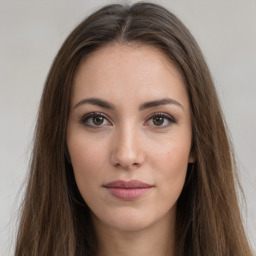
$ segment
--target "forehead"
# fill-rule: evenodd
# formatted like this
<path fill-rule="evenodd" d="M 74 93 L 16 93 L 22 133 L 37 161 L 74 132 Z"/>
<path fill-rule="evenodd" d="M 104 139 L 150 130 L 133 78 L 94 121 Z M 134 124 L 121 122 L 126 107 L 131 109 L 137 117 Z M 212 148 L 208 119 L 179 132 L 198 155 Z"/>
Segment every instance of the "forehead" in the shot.
<path fill-rule="evenodd" d="M 171 97 L 183 98 L 187 96 L 185 84 L 182 76 L 175 64 L 164 54 L 158 49 L 152 46 L 139 44 L 126 45 L 116 44 L 113 44 L 103 47 L 87 56 L 82 60 L 75 75 L 73 87 L 73 98 L 77 99 L 82 95 L 89 97 L 97 97 L 110 98 L 114 100 L 123 96 L 127 98 L 130 95 L 142 100 L 145 98 L 149 99 L 162 98 L 168 94 Z"/>
<path fill-rule="evenodd" d="M 106 69 L 115 68 L 111 71 L 117 70 L 119 66 L 124 71 L 126 70 L 129 72 L 133 70 L 137 70 L 138 66 L 141 66 L 139 71 L 147 71 L 148 68 L 152 71 L 156 71 L 162 66 L 163 66 L 175 75 L 182 79 L 183 79 L 182 75 L 178 68 L 170 58 L 162 51 L 154 46 L 135 42 L 133 43 L 111 43 L 101 47 L 95 51 L 83 58 L 77 70 L 77 74 L 83 67 L 94 69 L 97 66 L 102 68 L 102 66 L 106 65 Z M 143 75 L 144 72 L 141 72 L 140 75 Z M 124 70 L 124 65 L 126 69 Z M 101 70 L 102 72 L 105 68 Z M 144 64 L 147 62 L 147 65 Z"/>

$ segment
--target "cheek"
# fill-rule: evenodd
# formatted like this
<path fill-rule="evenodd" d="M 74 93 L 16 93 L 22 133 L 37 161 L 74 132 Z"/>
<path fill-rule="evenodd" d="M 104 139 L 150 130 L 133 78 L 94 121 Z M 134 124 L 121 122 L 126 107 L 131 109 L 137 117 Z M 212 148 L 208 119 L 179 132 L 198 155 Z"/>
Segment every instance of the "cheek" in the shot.
<path fill-rule="evenodd" d="M 161 149 L 156 150 L 154 154 L 154 168 L 158 173 L 157 177 L 158 177 L 157 183 L 162 186 L 161 187 L 163 199 L 171 199 L 172 203 L 177 200 L 182 190 L 185 181 L 187 170 L 189 153 L 190 151 L 190 146 L 187 142 L 186 144 L 180 142 L 175 144 L 173 140 Z"/>
<path fill-rule="evenodd" d="M 70 155 L 73 167 L 78 167 L 74 169 L 83 169 L 86 167 L 91 167 L 97 165 L 97 164 L 102 157 L 103 153 L 104 153 L 102 149 L 106 147 L 100 147 L 99 146 L 95 141 L 95 140 L 90 139 L 90 137 L 83 134 L 79 134 L 79 132 L 75 133 L 74 133 L 68 138 L 67 142 L 68 146 L 68 150 Z"/>
<path fill-rule="evenodd" d="M 85 195 L 92 190 L 96 181 L 98 181 L 99 177 L 102 177 L 105 155 L 105 151 L 103 151 L 103 147 L 98 147 L 95 143 L 91 143 L 89 139 L 85 140 L 78 136 L 72 136 L 68 142 L 68 148 L 75 177 L 77 185 L 82 195 Z"/>
<path fill-rule="evenodd" d="M 165 170 L 167 171 L 166 175 L 167 174 L 172 170 L 173 172 L 177 171 L 178 172 L 184 170 L 184 166 L 185 168 L 188 164 L 188 161 L 189 157 L 191 144 L 188 142 L 190 142 L 189 137 L 187 140 L 167 139 L 163 142 L 162 143 L 157 145 L 155 144 L 153 148 L 155 149 L 148 154 L 152 155 L 148 158 L 152 159 L 152 164 L 156 164 L 160 166 Z"/>

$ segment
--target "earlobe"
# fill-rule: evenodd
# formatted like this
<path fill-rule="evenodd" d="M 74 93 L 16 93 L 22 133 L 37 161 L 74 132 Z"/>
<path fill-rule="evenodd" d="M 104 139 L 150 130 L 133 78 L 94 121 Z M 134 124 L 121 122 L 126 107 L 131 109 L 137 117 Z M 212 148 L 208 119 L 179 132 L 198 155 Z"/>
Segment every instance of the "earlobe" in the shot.
<path fill-rule="evenodd" d="M 189 155 L 188 162 L 188 163 L 192 163 L 196 162 L 196 160 L 194 150 L 191 150 Z"/>
<path fill-rule="evenodd" d="M 67 145 L 65 142 L 65 152 L 64 153 L 66 158 L 69 163 L 71 163 L 71 159 L 68 151 Z"/>

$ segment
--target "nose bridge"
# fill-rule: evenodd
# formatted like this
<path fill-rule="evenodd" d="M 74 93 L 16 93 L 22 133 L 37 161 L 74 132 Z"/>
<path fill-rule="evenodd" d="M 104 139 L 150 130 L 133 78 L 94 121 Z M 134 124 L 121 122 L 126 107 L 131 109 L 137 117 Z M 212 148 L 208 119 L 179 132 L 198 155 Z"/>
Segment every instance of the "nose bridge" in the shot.
<path fill-rule="evenodd" d="M 136 125 L 130 123 L 122 125 L 118 128 L 115 133 L 114 144 L 112 155 L 112 161 L 115 166 L 121 166 L 124 168 L 129 168 L 133 166 L 137 166 L 141 164 L 143 160 L 143 153 L 140 148 L 139 141 L 139 136 L 140 136 L 138 127 L 136 127 Z"/>

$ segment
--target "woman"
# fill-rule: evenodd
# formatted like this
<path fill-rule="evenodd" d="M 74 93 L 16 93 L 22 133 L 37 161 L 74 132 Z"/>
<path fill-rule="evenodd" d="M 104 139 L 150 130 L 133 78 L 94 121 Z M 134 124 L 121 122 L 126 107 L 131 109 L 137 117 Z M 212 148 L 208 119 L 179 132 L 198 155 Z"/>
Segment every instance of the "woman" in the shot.
<path fill-rule="evenodd" d="M 109 5 L 92 14 L 73 31 L 63 44 L 55 59 L 46 81 L 39 112 L 31 169 L 17 240 L 16 255 L 214 255 L 252 255 L 242 225 L 235 189 L 236 177 L 234 160 L 218 100 L 209 71 L 198 46 L 190 33 L 174 15 L 158 5 L 147 3 L 139 3 L 131 6 Z"/>

